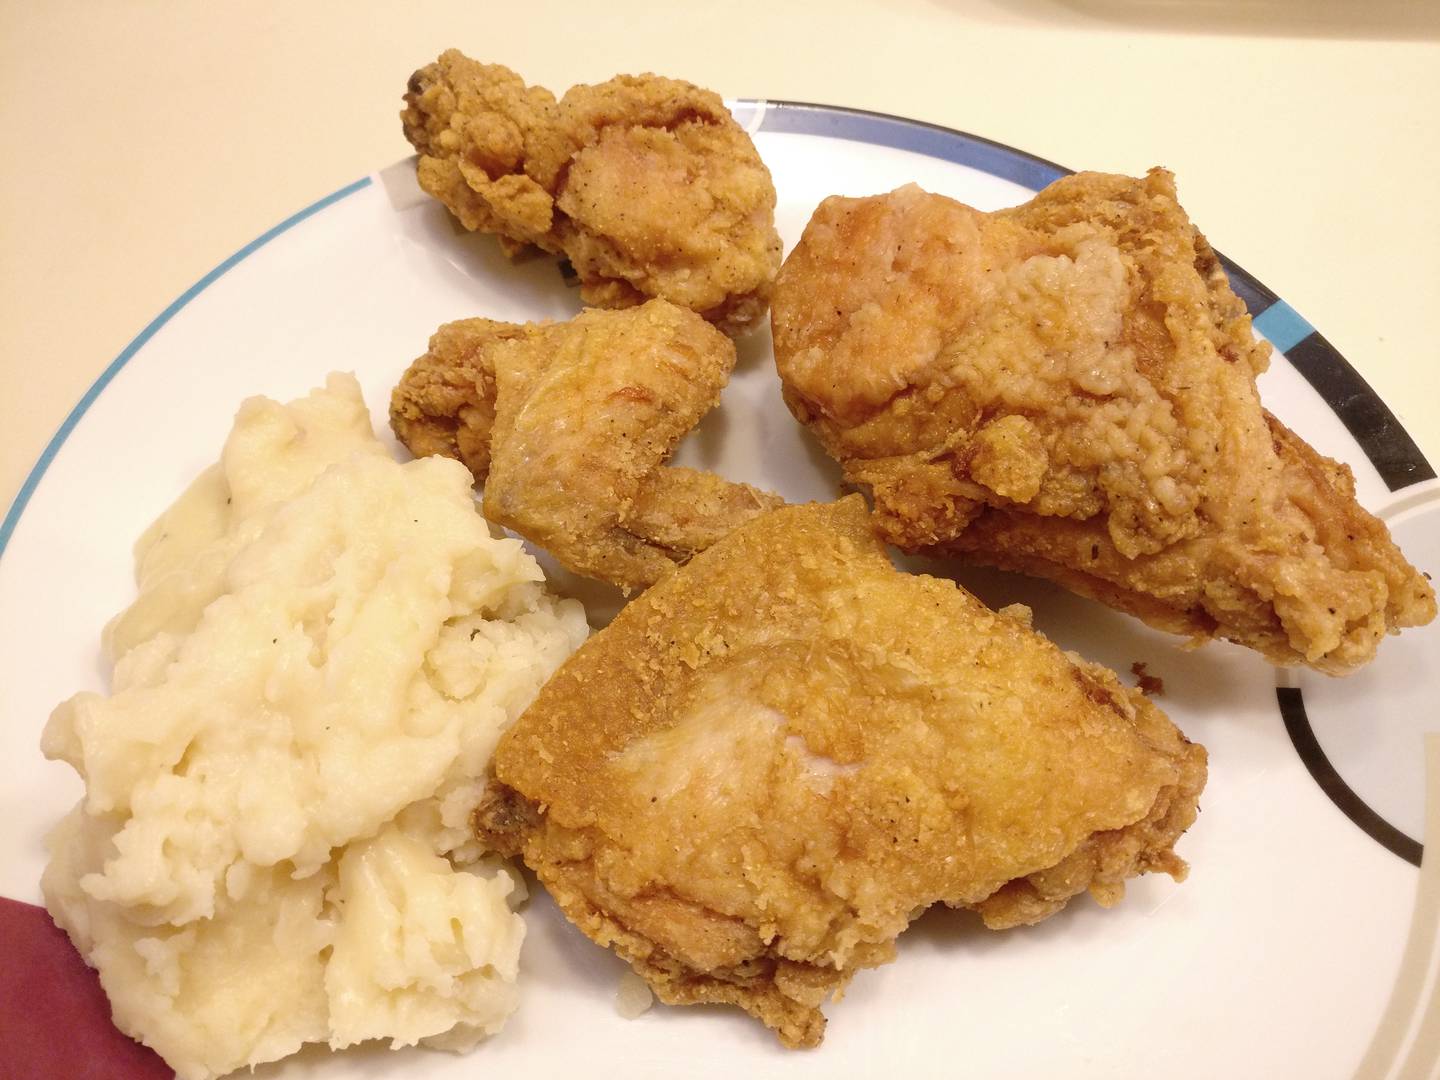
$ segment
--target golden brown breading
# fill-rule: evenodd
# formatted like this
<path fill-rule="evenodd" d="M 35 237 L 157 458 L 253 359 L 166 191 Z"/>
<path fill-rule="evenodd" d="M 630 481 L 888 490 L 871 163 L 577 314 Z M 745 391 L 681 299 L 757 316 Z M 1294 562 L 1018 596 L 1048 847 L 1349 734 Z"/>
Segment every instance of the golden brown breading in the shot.
<path fill-rule="evenodd" d="M 613 947 L 669 1003 L 726 1002 L 742 1006 L 793 1047 L 817 1045 L 826 1023 L 819 1007 L 860 969 L 892 959 L 895 938 L 921 910 L 936 902 L 976 910 L 992 929 L 1037 922 L 1086 889 L 1107 907 L 1122 897 L 1125 878 L 1152 870 L 1185 875 L 1172 846 L 1193 820 L 1206 773 L 1205 750 L 1188 742 L 1156 707 L 1101 666 L 1075 662 L 1030 628 L 1026 609 L 994 613 L 952 583 L 892 568 L 858 495 L 837 503 L 786 507 L 744 525 L 631 603 L 567 662 L 503 738 L 494 759 L 498 781 L 476 814 L 477 833 L 496 850 L 523 856 L 569 918 L 596 942 Z"/>
<path fill-rule="evenodd" d="M 461 459 L 484 486 L 485 515 L 543 546 L 571 570 L 630 589 L 644 588 L 748 519 L 781 504 L 779 497 L 697 470 L 663 465 L 683 435 L 715 405 L 737 358 L 733 342 L 694 313 L 659 299 L 622 311 L 587 311 L 567 323 L 514 325 L 482 319 L 461 320 L 441 327 L 392 393 L 391 421 L 397 437 L 418 456 L 436 453 Z"/>
<path fill-rule="evenodd" d="M 1255 648 L 1273 661 L 1343 674 L 1370 660 L 1384 634 L 1434 618 L 1434 592 L 1394 546 L 1385 527 L 1356 503 L 1350 470 L 1318 454 L 1262 410 L 1255 381 L 1270 359 L 1214 253 L 1177 203 L 1171 174 L 1155 169 L 1144 179 L 1085 173 L 1058 181 L 1022 206 L 987 214 L 912 186 L 865 199 L 830 198 L 821 204 L 778 278 L 772 316 L 777 362 L 791 411 L 817 434 L 852 482 L 869 486 L 886 539 L 907 550 L 944 554 L 1037 574 L 1194 640 L 1218 636 Z"/>
<path fill-rule="evenodd" d="M 448 207 L 467 229 L 497 233 L 512 253 L 528 244 L 567 257 L 578 274 L 585 302 L 602 307 L 628 307 L 658 296 L 695 311 L 729 332 L 742 331 L 763 316 L 780 258 L 780 241 L 774 226 L 775 190 L 751 140 L 713 92 L 656 75 L 622 76 L 594 86 L 576 85 L 559 100 L 502 66 L 481 64 L 451 49 L 411 76 L 401 117 L 406 137 L 420 154 L 418 176 L 421 187 Z"/>
<path fill-rule="evenodd" d="M 481 483 L 490 469 L 490 445 L 495 416 L 496 387 L 492 351 L 497 342 L 525 337 L 528 327 L 475 317 L 442 325 L 430 339 L 428 351 L 412 363 L 391 395 L 390 418 L 394 434 L 417 457 L 439 454 L 460 460 Z"/>

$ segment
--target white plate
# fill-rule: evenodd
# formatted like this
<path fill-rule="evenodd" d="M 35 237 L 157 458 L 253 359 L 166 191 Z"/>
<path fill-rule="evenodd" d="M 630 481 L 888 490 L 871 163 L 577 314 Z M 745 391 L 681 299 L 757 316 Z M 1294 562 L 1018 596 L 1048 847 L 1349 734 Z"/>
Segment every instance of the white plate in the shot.
<path fill-rule="evenodd" d="M 829 1078 L 838 1075 L 1277 1077 L 1431 1076 L 1440 1055 L 1436 933 L 1440 923 L 1440 857 L 1418 862 L 1426 832 L 1440 849 L 1440 730 L 1435 709 L 1440 633 L 1433 627 L 1387 641 L 1374 665 L 1348 680 L 1279 674 L 1252 653 L 1220 643 L 1192 653 L 1132 620 L 1033 580 L 969 571 L 959 577 L 992 603 L 1025 600 L 1051 638 L 1126 673 L 1137 659 L 1165 681 L 1161 707 L 1212 755 L 1202 816 L 1178 847 L 1194 869 L 1186 884 L 1147 876 L 1110 912 L 1083 898 L 1039 927 L 991 934 L 969 914 L 932 910 L 902 939 L 897 963 L 858 976 L 843 1001 L 826 1008 L 832 1023 L 820 1050 L 790 1053 L 738 1009 L 657 1007 L 634 1022 L 619 1018 L 612 999 L 623 964 L 572 929 L 541 893 L 528 906 L 521 1007 L 504 1032 L 464 1058 L 428 1051 L 311 1053 L 259 1072 L 274 1077 L 459 1077 L 513 1065 L 548 1075 Z M 405 162 L 321 200 L 227 260 L 162 314 L 114 363 L 56 436 L 0 528 L 0 777 L 0 896 L 37 903 L 45 832 L 82 792 L 69 768 L 42 761 L 36 743 L 50 708 L 77 690 L 106 688 L 97 639 L 102 624 L 133 597 L 130 544 L 200 468 L 214 460 L 238 402 L 256 392 L 288 400 L 319 384 L 329 369 L 355 370 L 380 425 L 391 386 L 440 322 L 477 314 L 509 320 L 570 316 L 580 305 L 548 258 L 510 266 L 490 238 L 458 233 L 441 207 L 421 195 Z M 787 250 L 824 195 L 877 193 L 911 181 L 986 209 L 1017 203 L 1062 171 L 1046 162 L 977 139 L 898 119 L 812 106 L 740 101 L 735 107 L 774 174 Z M 1392 415 L 1307 323 L 1247 275 L 1233 271 L 1235 285 L 1284 356 L 1261 381 L 1267 406 L 1319 449 L 1353 466 L 1362 503 L 1386 516 L 1413 562 L 1440 569 L 1440 483 Z M 765 331 L 740 343 L 741 362 L 721 404 L 677 458 L 802 499 L 834 497 L 836 471 L 783 409 Z"/>

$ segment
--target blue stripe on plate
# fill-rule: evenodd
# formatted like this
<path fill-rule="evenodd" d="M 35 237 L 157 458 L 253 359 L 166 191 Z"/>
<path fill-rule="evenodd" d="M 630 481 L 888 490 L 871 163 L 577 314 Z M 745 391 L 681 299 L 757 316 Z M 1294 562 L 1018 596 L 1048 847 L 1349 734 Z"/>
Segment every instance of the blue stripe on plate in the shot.
<path fill-rule="evenodd" d="M 768 101 L 759 131 L 777 133 L 813 134 L 905 150 L 967 166 L 1038 191 L 1072 171 L 1044 159 L 974 135 L 918 121 L 860 110 L 785 101 Z M 736 102 L 742 108 L 749 103 Z"/>
<path fill-rule="evenodd" d="M 373 181 L 367 176 L 332 193 L 292 215 L 234 253 L 210 271 L 167 307 L 139 333 L 107 367 L 71 411 L 47 445 L 26 478 L 0 526 L 0 556 L 4 553 L 21 515 L 46 471 L 68 436 L 108 384 L 129 361 L 164 325 L 201 292 L 241 261 L 272 240 L 312 215 L 340 200 L 370 185 Z"/>
<path fill-rule="evenodd" d="M 1277 350 L 1285 353 L 1315 332 L 1314 327 L 1283 300 L 1277 300 L 1253 320 L 1254 329 L 1265 336 Z"/>

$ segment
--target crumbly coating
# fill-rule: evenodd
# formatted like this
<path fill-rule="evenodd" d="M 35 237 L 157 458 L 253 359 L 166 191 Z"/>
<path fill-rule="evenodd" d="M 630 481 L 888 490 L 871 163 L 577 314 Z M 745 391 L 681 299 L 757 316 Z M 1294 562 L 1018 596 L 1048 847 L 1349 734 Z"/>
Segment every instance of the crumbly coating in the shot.
<path fill-rule="evenodd" d="M 628 307 L 659 296 L 695 311 L 729 332 L 745 330 L 763 316 L 780 258 L 780 240 L 774 226 L 775 191 L 768 170 L 717 94 L 681 81 L 646 74 L 573 87 L 559 100 L 502 66 L 481 64 L 451 49 L 411 76 L 401 117 L 406 136 L 419 153 L 418 178 L 423 189 L 446 205 L 468 230 L 498 233 L 514 249 L 528 244 L 566 257 L 577 272 L 585 302 L 602 307 Z"/>
<path fill-rule="evenodd" d="M 1177 203 L 1172 175 L 1157 168 L 1142 179 L 1088 173 L 1062 179 L 1020 207 L 987 214 L 910 185 L 884 196 L 824 201 L 778 278 L 773 315 L 776 358 L 789 407 L 818 436 L 852 482 L 869 487 L 885 537 L 906 550 L 939 553 L 1035 573 L 1192 638 L 1224 637 L 1258 650 L 1273 661 L 1342 674 L 1368 661 L 1385 633 L 1427 622 L 1436 614 L 1433 590 L 1392 544 L 1387 529 L 1356 503 L 1350 470 L 1319 455 L 1262 410 L 1255 381 L 1270 359 L 1213 251 Z"/>
<path fill-rule="evenodd" d="M 715 405 L 736 361 L 734 343 L 698 315 L 660 299 L 621 311 L 590 310 L 565 323 L 515 325 L 473 318 L 445 325 L 431 338 L 429 351 L 414 362 L 392 394 L 391 421 L 397 437 L 418 456 L 436 453 L 460 459 L 483 484 L 485 515 L 549 549 L 568 569 L 630 589 L 643 589 L 748 519 L 782 504 L 777 496 L 702 471 L 664 465 L 680 439 Z"/>
<path fill-rule="evenodd" d="M 860 969 L 892 959 L 895 939 L 918 913 L 935 902 L 976 910 L 992 929 L 1036 923 L 1087 889 L 1105 906 L 1120 899 L 1126 877 L 1152 870 L 1184 875 L 1172 845 L 1194 819 L 1207 759 L 1156 707 L 1101 667 L 1074 661 L 1030 628 L 1023 608 L 994 613 L 952 583 L 893 569 L 857 495 L 835 504 L 785 507 L 743 526 L 632 603 L 559 671 L 496 749 L 497 784 L 475 812 L 479 838 L 499 851 L 520 852 L 570 919 L 595 941 L 615 948 L 667 1003 L 728 1002 L 748 1010 L 791 1047 L 816 1046 L 825 1029 L 820 1007 Z"/>

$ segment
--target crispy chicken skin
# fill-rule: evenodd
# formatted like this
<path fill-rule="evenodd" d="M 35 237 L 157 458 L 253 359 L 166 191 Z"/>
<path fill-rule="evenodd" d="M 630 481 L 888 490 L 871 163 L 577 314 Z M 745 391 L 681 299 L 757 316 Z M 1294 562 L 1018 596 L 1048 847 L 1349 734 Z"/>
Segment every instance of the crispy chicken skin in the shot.
<path fill-rule="evenodd" d="M 733 342 L 698 315 L 662 300 L 619 311 L 590 310 L 565 323 L 516 325 L 475 318 L 444 325 L 430 340 L 429 351 L 412 364 L 392 394 L 390 414 L 395 435 L 416 455 L 439 454 L 460 459 L 483 484 L 485 516 L 544 546 L 571 570 L 632 590 L 644 588 L 745 521 L 782 503 L 778 497 L 703 471 L 664 465 L 679 440 L 715 405 L 737 359 Z"/>
<path fill-rule="evenodd" d="M 615 948 L 667 1003 L 734 1003 L 773 1028 L 787 1047 L 814 1047 L 824 1032 L 821 1003 L 844 988 L 857 969 L 890 961 L 895 939 L 921 910 L 937 902 L 974 910 L 994 929 L 1037 923 L 1086 890 L 1106 907 L 1122 898 L 1125 878 L 1149 871 L 1185 875 L 1172 846 L 1195 818 L 1207 760 L 1154 705 L 1097 665 L 1074 661 L 1029 627 L 1026 608 L 994 613 L 951 582 L 894 570 L 859 495 L 835 503 L 785 507 L 744 525 L 629 605 L 565 664 L 501 741 L 494 759 L 496 779 L 475 815 L 477 834 L 498 852 L 522 855 L 570 919 L 597 943 Z"/>
<path fill-rule="evenodd" d="M 655 75 L 622 76 L 594 86 L 575 85 L 559 101 L 546 89 L 528 86 L 507 67 L 478 63 L 451 49 L 411 76 L 401 116 L 405 135 L 419 153 L 418 177 L 421 187 L 444 204 L 467 229 L 495 233 L 513 255 L 529 244 L 568 259 L 579 277 L 583 300 L 599 307 L 629 307 L 658 296 L 695 311 L 729 332 L 745 330 L 763 316 L 780 258 L 780 240 L 774 226 L 775 192 L 769 173 L 749 139 L 714 92 Z"/>
<path fill-rule="evenodd" d="M 884 537 L 907 551 L 949 555 L 1042 576 L 1198 642 L 1219 636 L 1256 649 L 1272 661 L 1341 675 L 1369 661 L 1386 633 L 1431 621 L 1436 611 L 1433 589 L 1394 546 L 1384 525 L 1357 504 L 1349 468 L 1319 455 L 1262 408 L 1255 382 L 1270 360 L 1213 252 L 1177 202 L 1172 175 L 1157 168 L 1142 179 L 1088 173 L 1061 179 L 1021 206 L 988 214 L 912 186 L 869 199 L 830 198 L 821 204 L 778 277 L 772 314 L 776 358 L 788 407 L 842 465 L 848 480 L 870 489 Z"/>

